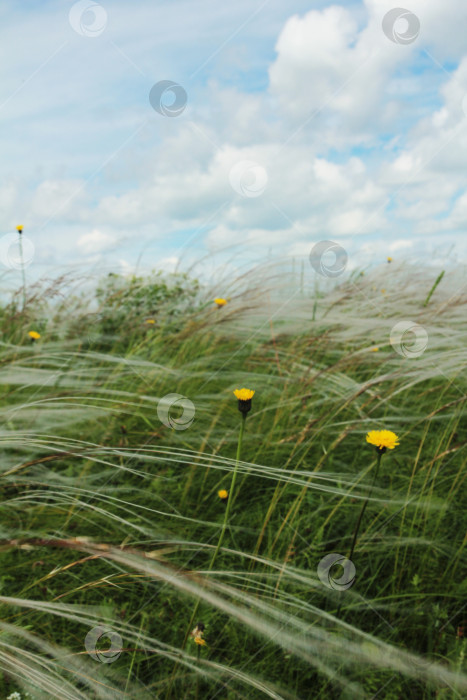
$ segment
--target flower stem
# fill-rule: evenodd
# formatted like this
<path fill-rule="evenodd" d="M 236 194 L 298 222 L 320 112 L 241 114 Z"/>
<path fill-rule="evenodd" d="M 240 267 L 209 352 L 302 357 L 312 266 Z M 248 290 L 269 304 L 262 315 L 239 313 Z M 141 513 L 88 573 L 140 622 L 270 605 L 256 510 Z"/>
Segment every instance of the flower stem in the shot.
<path fill-rule="evenodd" d="M 241 451 L 245 424 L 247 414 L 243 412 L 239 433 L 237 447 L 236 461 L 233 473 L 230 490 L 221 531 L 216 547 L 208 567 L 208 571 L 212 570 L 223 541 L 228 522 L 238 470 L 239 463 L 241 456 Z M 187 641 L 198 611 L 200 603 L 200 599 L 198 599 L 195 605 L 181 649 L 185 648 Z M 167 700 L 171 697 L 171 692 L 178 665 L 178 661 L 172 675 L 167 695 Z"/>
<path fill-rule="evenodd" d="M 348 559 L 352 560 L 352 558 L 357 540 L 359 530 L 361 522 L 369 500 L 371 496 L 378 473 L 381 461 L 382 456 L 382 452 L 378 452 L 377 465 L 372 484 L 367 498 L 364 502 L 355 528 L 351 547 L 350 552 Z"/>
<path fill-rule="evenodd" d="M 20 259 L 20 263 L 22 272 L 23 288 L 23 311 L 25 310 L 26 304 L 26 284 L 25 271 L 23 255 L 22 236 L 19 232 L 19 241 Z"/>
<path fill-rule="evenodd" d="M 242 419 L 239 434 L 237 448 L 236 463 L 234 469 L 229 495 L 226 508 L 221 532 L 214 552 L 207 570 L 211 571 L 213 567 L 224 538 L 226 528 L 227 528 L 230 510 L 233 498 L 234 489 L 236 480 L 241 453 L 245 422 L 246 420 L 246 414 L 242 414 Z M 189 632 L 193 623 L 199 607 L 200 601 L 198 600 L 195 607 L 190 623 L 188 631 Z M 187 635 L 186 637 L 183 646 L 186 644 Z"/>
<path fill-rule="evenodd" d="M 197 673 L 196 678 L 196 689 L 195 700 L 198 700 L 199 696 L 199 673 Z M 200 657 L 200 653 L 201 649 L 199 645 L 198 644 L 197 653 L 198 667 L 199 665 Z"/>
<path fill-rule="evenodd" d="M 234 470 L 229 494 L 226 507 L 223 524 L 219 539 L 208 569 L 211 570 L 213 566 L 222 543 L 227 525 L 228 525 L 229 515 L 232 502 L 240 458 L 245 424 L 246 420 L 246 414 L 242 414 L 242 419 L 239 434 L 237 447 L 236 462 Z"/>
<path fill-rule="evenodd" d="M 350 552 L 348 558 L 351 562 L 353 556 L 361 522 L 366 509 L 367 505 L 372 493 L 373 489 L 378 473 L 381 461 L 382 456 L 382 452 L 378 451 L 377 464 L 376 469 L 372 483 L 370 489 L 368 496 L 364 502 L 361 509 L 356 525 L 353 536 Z M 342 605 L 342 600 L 339 604 L 336 614 L 336 617 L 338 617 L 340 613 Z"/>

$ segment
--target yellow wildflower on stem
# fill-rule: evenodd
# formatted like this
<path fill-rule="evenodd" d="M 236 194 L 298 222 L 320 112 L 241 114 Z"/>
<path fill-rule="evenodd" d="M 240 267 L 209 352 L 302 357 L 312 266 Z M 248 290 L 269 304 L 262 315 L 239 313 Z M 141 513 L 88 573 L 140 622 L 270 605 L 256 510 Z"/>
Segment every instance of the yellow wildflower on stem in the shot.
<path fill-rule="evenodd" d="M 243 388 L 243 389 L 233 391 L 238 401 L 238 408 L 242 415 L 237 447 L 236 461 L 232 477 L 230 492 L 230 496 L 228 499 L 222 528 L 217 545 L 212 558 L 209 568 L 210 571 L 213 566 L 221 546 L 228 523 L 229 515 L 232 502 L 240 458 L 245 424 L 247 415 L 251 408 L 251 401 L 255 391 Z"/>
<path fill-rule="evenodd" d="M 218 495 L 221 500 L 223 501 L 227 501 L 228 499 L 228 491 L 224 489 L 222 489 L 218 491 Z"/>
<path fill-rule="evenodd" d="M 193 630 L 191 631 L 190 635 L 196 644 L 201 646 L 205 646 L 206 642 L 203 638 L 203 634 L 205 629 L 205 625 L 201 622 L 198 622 Z"/>
<path fill-rule="evenodd" d="M 227 300 L 223 298 L 215 298 L 214 301 L 218 308 L 220 308 L 226 305 L 227 304 Z"/>
<path fill-rule="evenodd" d="M 37 340 L 41 338 L 40 334 L 36 331 L 33 330 L 28 332 L 28 335 L 32 342 L 36 341 Z"/>
<path fill-rule="evenodd" d="M 242 445 L 244 430 L 247 414 L 251 408 L 251 400 L 255 392 L 246 388 L 234 390 L 234 393 L 238 400 L 239 406 L 238 406 L 242 416 L 239 433 L 237 448 L 236 461 L 232 477 L 231 485 L 229 493 L 222 527 L 216 547 L 208 567 L 208 571 L 212 570 L 223 541 L 225 533 L 229 520 L 229 515 L 232 503 L 232 497 L 234 492 L 239 463 L 240 462 Z M 200 602 L 199 598 L 192 613 L 188 629 L 190 629 L 193 622 L 197 614 Z M 167 697 L 170 697 L 171 688 L 175 677 L 175 669 L 170 682 Z M 185 647 L 189 632 L 187 632 L 181 649 Z"/>
<path fill-rule="evenodd" d="M 393 449 L 399 445 L 399 439 L 397 435 L 391 431 L 387 430 L 374 430 L 368 432 L 366 439 L 367 443 L 373 445 L 377 452 L 377 464 L 374 476 L 367 499 L 364 502 L 355 528 L 350 551 L 349 558 L 351 560 L 353 555 L 361 522 L 367 505 L 372 493 L 379 470 L 382 456 L 388 449 Z"/>
<path fill-rule="evenodd" d="M 23 286 L 23 312 L 26 305 L 26 287 L 25 268 L 23 258 L 23 249 L 22 240 L 23 226 L 19 224 L 16 228 L 19 235 L 20 262 L 22 272 Z"/>
<path fill-rule="evenodd" d="M 200 658 L 201 646 L 206 646 L 206 642 L 203 638 L 203 634 L 205 629 L 205 625 L 201 622 L 198 622 L 195 627 L 190 634 L 193 640 L 197 646 L 197 656 L 198 662 Z M 198 700 L 199 694 L 199 674 L 197 674 L 196 681 L 196 689 L 195 696 L 196 700 Z"/>
<path fill-rule="evenodd" d="M 251 409 L 251 401 L 255 391 L 250 389 L 242 388 L 234 391 L 234 394 L 238 400 L 238 408 L 241 413 L 246 416 L 246 415 Z"/>

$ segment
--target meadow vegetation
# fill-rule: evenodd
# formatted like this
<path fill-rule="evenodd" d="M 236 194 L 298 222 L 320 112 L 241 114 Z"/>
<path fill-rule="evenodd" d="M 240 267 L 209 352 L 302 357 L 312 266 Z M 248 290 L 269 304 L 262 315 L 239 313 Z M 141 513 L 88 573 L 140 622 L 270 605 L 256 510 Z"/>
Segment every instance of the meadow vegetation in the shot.
<path fill-rule="evenodd" d="M 24 308 L 21 290 L 2 302 L 1 314 L 0 649 L 0 699 L 16 691 L 34 698 L 249 698 L 459 698 L 467 696 L 466 642 L 467 413 L 467 296 L 460 269 L 446 275 L 425 305 L 438 271 L 394 262 L 332 281 L 315 279 L 311 273 L 267 267 L 209 285 L 183 274 L 127 278 L 111 274 L 87 292 L 76 278 L 29 285 Z M 329 552 L 348 556 L 358 515 L 369 496 L 352 559 L 356 574 L 352 587 L 336 590 L 342 567 L 329 571 L 329 586 L 317 575 L 320 562 Z M 391 328 L 404 319 L 423 326 L 429 339 L 426 349 L 415 357 L 390 344 Z M 85 646 L 86 634 L 97 626 L 111 630 L 123 643 L 115 658 L 93 656 Z M 368 430 L 394 430 L 401 444 L 385 454 L 372 489 L 377 453 L 365 440 Z M 162 397 L 179 393 L 195 405 L 194 421 L 180 429 L 184 404 L 173 405 L 167 426 L 157 413 Z M 256 390 L 246 421 L 239 460 L 236 453 L 241 420 L 233 390 L 245 387 Z M 190 634 L 193 621 L 205 625 L 198 645 Z M 225 535 L 213 563 L 227 505 L 229 510 Z M 110 646 L 108 633 L 97 642 L 96 655 Z M 212 302 L 219 295 L 228 301 L 223 307 Z"/>

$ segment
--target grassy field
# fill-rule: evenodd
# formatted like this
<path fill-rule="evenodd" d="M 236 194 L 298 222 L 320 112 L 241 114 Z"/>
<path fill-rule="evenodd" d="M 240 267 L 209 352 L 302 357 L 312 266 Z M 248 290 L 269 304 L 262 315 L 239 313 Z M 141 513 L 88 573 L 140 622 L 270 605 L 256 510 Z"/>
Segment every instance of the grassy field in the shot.
<path fill-rule="evenodd" d="M 218 698 L 467 698 L 465 631 L 467 627 L 466 535 L 467 515 L 466 475 L 467 297 L 460 269 L 445 275 L 428 300 L 439 271 L 391 263 L 337 281 L 316 281 L 309 270 L 261 269 L 209 287 L 183 275 L 128 280 L 109 275 L 95 293 L 82 291 L 82 280 L 60 280 L 28 288 L 25 309 L 21 290 L 3 305 L 1 347 L 1 531 L 0 698 Z M 384 454 L 376 475 L 377 451 L 365 441 L 368 430 L 394 430 L 401 444 Z M 255 391 L 239 445 L 242 420 L 233 391 L 245 387 Z M 416 326 L 397 341 L 393 326 L 404 321 Z M 364 510 L 349 568 L 348 559 L 363 504 Z M 190 632 L 199 621 L 205 627 L 196 644 Z M 169 409 L 169 394 L 182 395 Z M 212 301 L 219 296 L 228 300 L 221 308 Z"/>

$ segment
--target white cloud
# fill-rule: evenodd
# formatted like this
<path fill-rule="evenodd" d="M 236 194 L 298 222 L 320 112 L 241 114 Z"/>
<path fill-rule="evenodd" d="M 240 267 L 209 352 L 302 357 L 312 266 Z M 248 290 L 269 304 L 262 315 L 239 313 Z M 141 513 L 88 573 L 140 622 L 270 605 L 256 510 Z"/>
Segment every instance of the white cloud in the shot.
<path fill-rule="evenodd" d="M 63 249 L 99 260 L 103 251 L 132 267 L 141 251 L 155 244 L 145 256 L 146 264 L 175 265 L 179 249 L 192 251 L 204 244 L 210 251 L 240 246 L 243 252 L 274 249 L 275 254 L 306 253 L 315 241 L 333 236 L 358 250 L 364 246 L 364 237 L 381 237 L 384 250 L 413 238 L 425 241 L 442 236 L 459 243 L 459 233 L 467 222 L 467 175 L 464 156 L 467 146 L 467 53 L 464 37 L 467 2 L 450 0 L 440 3 L 412 0 L 410 8 L 420 19 L 420 36 L 407 47 L 390 42 L 380 24 L 394 0 L 366 0 L 352 4 L 336 0 L 321 8 L 303 12 L 304 2 L 292 1 L 289 10 L 270 5 L 261 10 L 261 26 L 252 22 L 219 54 L 220 73 L 214 60 L 196 74 L 198 68 L 251 12 L 250 3 L 241 0 L 233 6 L 220 6 L 212 0 L 201 0 L 210 20 L 204 23 L 188 2 L 182 4 L 191 28 L 179 23 L 180 7 L 161 0 L 157 10 L 144 0 L 134 7 L 117 0 L 108 10 L 109 24 L 102 36 L 92 39 L 77 36 L 52 10 L 47 17 L 17 21 L 27 40 L 15 66 L 7 71 L 5 114 L 13 136 L 5 145 L 7 157 L 0 166 L 3 227 L 8 231 L 19 221 L 45 239 L 48 252 L 63 260 Z M 159 78 L 173 78 L 185 85 L 189 97 L 186 111 L 179 118 L 167 119 L 151 110 L 147 98 L 150 86 Z M 235 163 L 253 161 L 267 172 L 267 185 L 258 197 L 243 196 L 232 188 L 229 175 Z M 28 133 L 29 156 L 23 168 L 13 174 L 8 165 L 25 138 Z M 63 48 L 27 83 L 27 78 L 64 42 Z M 417 242 L 410 250 L 423 253 L 424 246 Z M 233 58 L 237 48 L 242 51 L 242 61 Z"/>
<path fill-rule="evenodd" d="M 81 236 L 77 241 L 77 245 L 81 252 L 86 255 L 90 255 L 103 252 L 111 249 L 115 247 L 116 239 L 113 235 L 94 229 L 94 230 Z"/>
<path fill-rule="evenodd" d="M 397 240 L 393 242 L 389 245 L 389 250 L 392 252 L 400 250 L 409 249 L 413 247 L 413 241 L 405 239 L 401 239 L 403 240 Z"/>
<path fill-rule="evenodd" d="M 32 212 L 35 216 L 47 219 L 60 214 L 61 218 L 72 210 L 76 211 L 76 208 L 81 199 L 83 182 L 73 180 L 45 180 L 39 184 L 32 198 L 31 204 L 32 208 Z"/>

